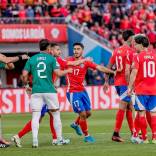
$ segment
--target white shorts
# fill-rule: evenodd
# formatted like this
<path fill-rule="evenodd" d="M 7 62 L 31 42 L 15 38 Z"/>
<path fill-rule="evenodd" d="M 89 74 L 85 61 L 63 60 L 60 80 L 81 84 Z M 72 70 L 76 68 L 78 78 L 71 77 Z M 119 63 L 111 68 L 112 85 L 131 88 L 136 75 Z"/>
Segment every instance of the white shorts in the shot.
<path fill-rule="evenodd" d="M 46 104 L 49 110 L 54 109 L 59 109 L 59 103 L 57 93 L 34 93 L 36 94 L 32 94 L 31 97 L 30 102 L 30 106 L 33 112 L 34 111 L 41 111 L 43 106 L 44 105 Z"/>

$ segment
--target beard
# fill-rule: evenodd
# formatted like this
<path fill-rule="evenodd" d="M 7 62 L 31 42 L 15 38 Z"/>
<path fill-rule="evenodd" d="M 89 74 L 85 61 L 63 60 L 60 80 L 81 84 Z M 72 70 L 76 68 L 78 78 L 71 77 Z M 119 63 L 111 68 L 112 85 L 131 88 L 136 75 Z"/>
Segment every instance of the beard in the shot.
<path fill-rule="evenodd" d="M 79 54 L 76 54 L 75 52 L 74 56 L 75 58 L 79 58 L 83 55 Z"/>

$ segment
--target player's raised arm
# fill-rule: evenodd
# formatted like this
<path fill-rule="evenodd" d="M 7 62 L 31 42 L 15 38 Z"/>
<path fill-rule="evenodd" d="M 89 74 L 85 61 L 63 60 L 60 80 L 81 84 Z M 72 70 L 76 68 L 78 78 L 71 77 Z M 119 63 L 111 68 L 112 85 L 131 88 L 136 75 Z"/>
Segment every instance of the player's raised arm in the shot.
<path fill-rule="evenodd" d="M 10 70 L 15 68 L 15 67 L 13 63 L 9 63 L 5 65 L 5 69 L 6 69 Z"/>
<path fill-rule="evenodd" d="M 67 61 L 67 65 L 76 66 L 77 66 L 84 63 L 85 61 L 89 61 L 89 59 L 88 58 L 84 58 L 84 59 L 73 61 Z"/>
<path fill-rule="evenodd" d="M 73 69 L 71 68 L 69 68 L 65 70 L 55 69 L 54 72 L 55 74 L 60 77 L 65 75 L 69 73 L 72 73 Z"/>
<path fill-rule="evenodd" d="M 6 57 L 5 55 L 1 54 L 0 55 L 0 61 L 6 63 L 6 64 L 16 62 L 22 60 L 28 59 L 29 57 L 30 56 L 23 54 L 25 55 L 21 55 L 13 57 Z"/>
<path fill-rule="evenodd" d="M 111 70 L 111 69 L 101 65 L 97 65 L 97 70 L 102 71 L 100 72 L 108 73 L 115 74 L 115 71 Z"/>

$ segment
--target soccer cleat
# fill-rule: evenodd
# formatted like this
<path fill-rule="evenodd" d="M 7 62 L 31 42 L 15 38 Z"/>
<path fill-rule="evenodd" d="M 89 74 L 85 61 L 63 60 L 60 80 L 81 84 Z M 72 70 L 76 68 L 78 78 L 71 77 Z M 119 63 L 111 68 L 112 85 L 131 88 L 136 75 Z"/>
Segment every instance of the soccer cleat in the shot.
<path fill-rule="evenodd" d="M 9 144 L 0 143 L 0 148 L 6 148 L 10 146 Z"/>
<path fill-rule="evenodd" d="M 81 129 L 80 129 L 79 125 L 77 125 L 74 123 L 73 123 L 69 126 L 74 129 L 78 136 L 79 134 L 81 136 L 83 134 Z"/>
<path fill-rule="evenodd" d="M 0 144 L 3 144 L 10 145 L 10 142 L 7 141 L 2 138 L 0 140 Z"/>
<path fill-rule="evenodd" d="M 131 140 L 131 142 L 135 144 L 139 144 L 144 143 L 144 141 L 138 137 L 136 137 L 132 136 L 130 140 Z"/>
<path fill-rule="evenodd" d="M 56 140 L 58 141 L 53 145 L 59 145 L 57 146 L 61 145 L 65 145 L 70 144 L 70 139 L 64 139 L 60 140 Z"/>
<path fill-rule="evenodd" d="M 20 147 L 22 147 L 21 142 L 21 141 L 18 135 L 14 135 L 11 139 L 11 141 L 15 143 L 16 147 L 22 148 Z"/>
<path fill-rule="evenodd" d="M 151 142 L 152 144 L 156 144 L 156 139 L 152 139 Z"/>
<path fill-rule="evenodd" d="M 53 139 L 52 144 L 52 145 L 56 145 L 57 143 L 57 139 Z"/>
<path fill-rule="evenodd" d="M 150 143 L 148 139 L 144 140 L 143 141 L 144 144 L 149 144 Z"/>
<path fill-rule="evenodd" d="M 84 142 L 94 143 L 95 141 L 94 137 L 90 136 L 86 136 L 84 139 Z"/>
<path fill-rule="evenodd" d="M 38 148 L 38 145 L 34 145 L 36 144 L 32 145 L 32 148 Z"/>
<path fill-rule="evenodd" d="M 32 148 L 38 148 L 38 140 L 37 139 L 33 139 L 33 143 Z"/>
<path fill-rule="evenodd" d="M 113 134 L 112 139 L 112 141 L 119 142 L 124 142 L 124 140 L 119 136 L 114 136 Z"/>

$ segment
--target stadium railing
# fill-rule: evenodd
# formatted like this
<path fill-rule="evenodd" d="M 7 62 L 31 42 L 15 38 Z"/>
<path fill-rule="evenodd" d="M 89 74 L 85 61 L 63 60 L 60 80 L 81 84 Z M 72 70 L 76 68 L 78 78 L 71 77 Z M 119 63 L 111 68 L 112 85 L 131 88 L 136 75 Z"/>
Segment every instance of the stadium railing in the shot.
<path fill-rule="evenodd" d="M 0 24 L 46 24 L 44 23 L 48 24 L 53 23 L 60 24 L 65 23 L 65 17 L 37 17 L 31 18 L 25 17 L 27 18 L 12 17 L 0 17 Z"/>

